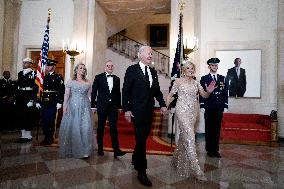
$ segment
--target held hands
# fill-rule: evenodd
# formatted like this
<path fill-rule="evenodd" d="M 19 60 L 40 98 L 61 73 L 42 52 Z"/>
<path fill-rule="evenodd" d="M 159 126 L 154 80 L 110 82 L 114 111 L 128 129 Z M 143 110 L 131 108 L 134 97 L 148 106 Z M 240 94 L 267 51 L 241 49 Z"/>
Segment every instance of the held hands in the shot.
<path fill-rule="evenodd" d="M 165 115 L 166 115 L 167 111 L 168 112 L 166 107 L 161 107 L 162 114 Z"/>
<path fill-rule="evenodd" d="M 210 81 L 212 82 L 207 86 L 206 87 L 207 92 L 212 93 L 214 90 L 215 89 L 219 86 L 214 86 L 216 85 L 216 81 L 212 80 L 214 81 Z"/>
<path fill-rule="evenodd" d="M 57 109 L 58 110 L 62 108 L 62 104 L 57 103 L 56 107 Z"/>
<path fill-rule="evenodd" d="M 134 117 L 131 111 L 126 111 L 124 117 L 125 115 L 125 119 L 129 122 L 131 122 L 131 117 Z"/>

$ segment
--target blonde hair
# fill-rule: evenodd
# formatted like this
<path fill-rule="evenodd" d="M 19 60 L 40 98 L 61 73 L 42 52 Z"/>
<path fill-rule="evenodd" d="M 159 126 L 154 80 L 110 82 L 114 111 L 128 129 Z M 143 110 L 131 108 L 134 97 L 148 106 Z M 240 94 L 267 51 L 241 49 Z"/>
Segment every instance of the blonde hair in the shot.
<path fill-rule="evenodd" d="M 182 66 L 182 72 L 184 76 L 187 68 L 187 67 L 192 66 L 194 70 L 195 71 L 196 71 L 196 67 L 194 63 L 189 61 L 186 61 Z"/>
<path fill-rule="evenodd" d="M 84 71 L 85 71 L 83 76 L 82 77 L 82 78 L 85 82 L 87 79 L 86 80 L 87 70 L 85 64 L 82 63 L 78 63 L 75 67 L 74 69 L 73 80 L 76 80 L 77 78 L 78 68 L 81 64 L 82 65 L 84 66 Z"/>

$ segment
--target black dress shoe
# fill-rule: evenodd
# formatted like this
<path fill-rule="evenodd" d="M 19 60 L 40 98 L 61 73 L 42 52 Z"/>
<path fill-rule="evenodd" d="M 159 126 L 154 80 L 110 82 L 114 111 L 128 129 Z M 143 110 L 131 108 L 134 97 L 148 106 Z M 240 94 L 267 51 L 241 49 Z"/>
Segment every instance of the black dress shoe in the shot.
<path fill-rule="evenodd" d="M 207 152 L 207 155 L 210 157 L 215 157 L 214 153 L 210 152 Z"/>
<path fill-rule="evenodd" d="M 217 153 L 214 153 L 214 156 L 218 158 L 221 158 L 221 156 L 219 152 L 215 152 Z"/>
<path fill-rule="evenodd" d="M 119 151 L 115 151 L 114 154 L 114 158 L 117 158 L 118 156 L 122 156 L 126 154 L 126 153 L 120 150 Z"/>
<path fill-rule="evenodd" d="M 48 141 L 44 140 L 39 144 L 42 145 L 49 145 L 53 144 L 53 141 Z"/>
<path fill-rule="evenodd" d="M 32 137 L 31 139 L 25 138 L 19 138 L 17 142 L 20 143 L 27 143 L 32 141 Z"/>
<path fill-rule="evenodd" d="M 104 156 L 104 152 L 102 151 L 98 151 L 97 155 L 98 153 L 98 156 Z"/>
<path fill-rule="evenodd" d="M 152 183 L 148 178 L 146 174 L 138 174 L 138 176 L 137 177 L 141 184 L 145 186 L 151 187 L 152 185 Z"/>

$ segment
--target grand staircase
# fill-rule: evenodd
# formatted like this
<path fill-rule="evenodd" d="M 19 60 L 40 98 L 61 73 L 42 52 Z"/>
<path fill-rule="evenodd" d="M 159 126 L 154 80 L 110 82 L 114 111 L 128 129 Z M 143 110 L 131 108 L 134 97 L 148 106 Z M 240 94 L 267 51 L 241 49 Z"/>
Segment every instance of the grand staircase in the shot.
<path fill-rule="evenodd" d="M 123 35 L 119 33 L 117 33 L 108 38 L 107 44 L 109 49 L 110 49 L 115 52 L 134 62 L 138 60 L 137 53 L 138 55 L 138 51 L 141 46 L 145 45 L 135 40 Z M 167 78 L 168 78 L 169 70 L 170 57 L 156 50 L 153 50 L 153 62 L 151 66 L 155 68 L 156 71 L 157 69 L 158 74 L 163 75 Z"/>

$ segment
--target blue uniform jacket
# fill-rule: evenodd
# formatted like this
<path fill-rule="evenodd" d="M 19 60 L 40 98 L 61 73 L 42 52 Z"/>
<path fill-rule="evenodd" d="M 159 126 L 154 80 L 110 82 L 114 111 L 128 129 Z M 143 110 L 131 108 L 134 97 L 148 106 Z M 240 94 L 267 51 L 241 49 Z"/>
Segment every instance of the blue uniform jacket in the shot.
<path fill-rule="evenodd" d="M 225 82 L 225 77 L 221 75 L 217 74 L 217 81 L 216 85 L 218 86 L 210 95 L 208 98 L 203 98 L 201 95 L 199 99 L 200 103 L 200 108 L 211 109 L 221 109 L 228 108 L 228 88 Z M 213 79 L 209 73 L 208 75 L 202 76 L 200 82 L 201 85 L 206 92 L 206 86 L 208 86 L 211 82 Z"/>

